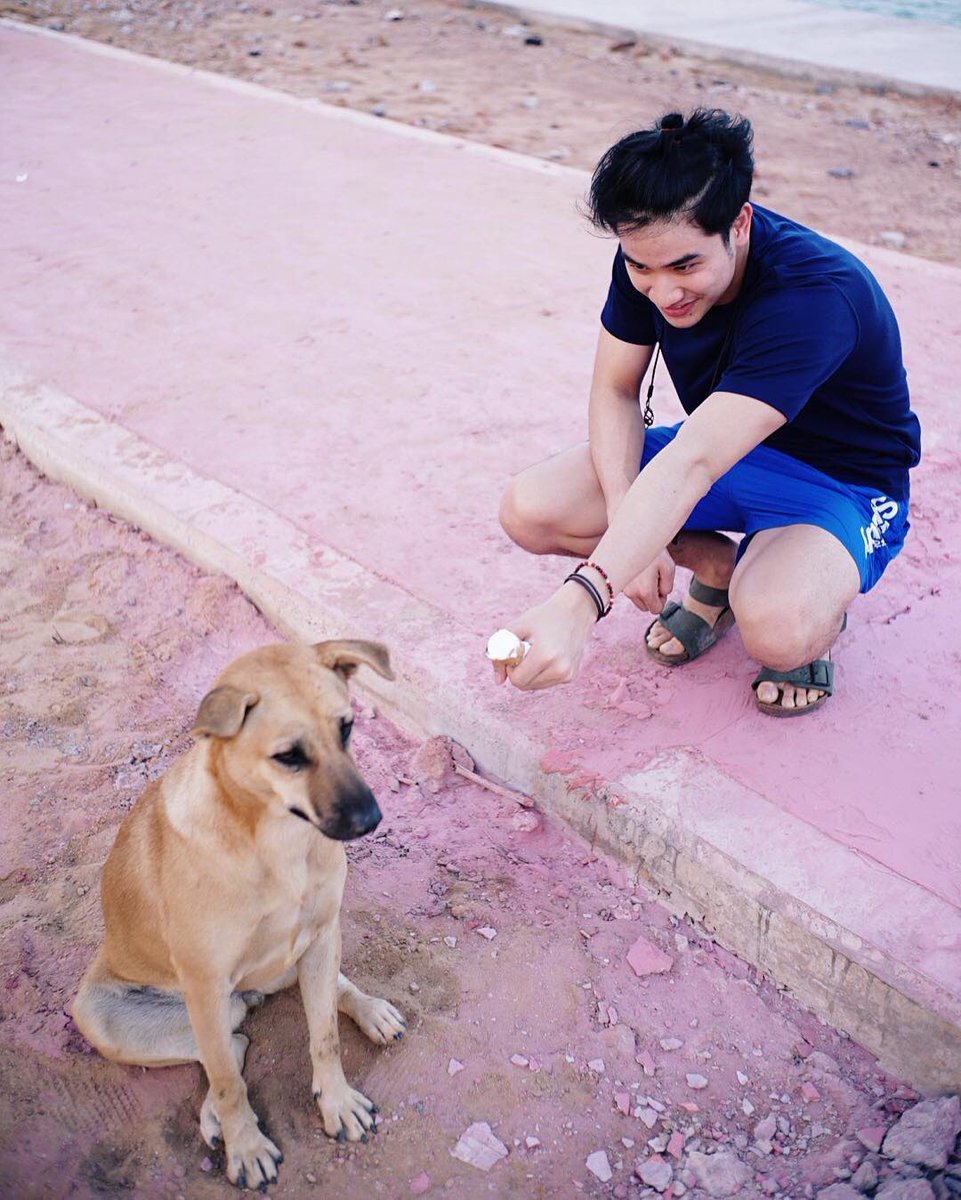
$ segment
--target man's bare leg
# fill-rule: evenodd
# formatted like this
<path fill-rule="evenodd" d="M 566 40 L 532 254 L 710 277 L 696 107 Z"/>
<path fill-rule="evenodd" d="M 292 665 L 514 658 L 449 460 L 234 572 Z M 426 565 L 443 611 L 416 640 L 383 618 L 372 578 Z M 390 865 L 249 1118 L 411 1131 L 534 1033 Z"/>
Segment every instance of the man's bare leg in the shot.
<path fill-rule="evenodd" d="M 500 517 L 502 526 L 515 543 L 532 553 L 589 557 L 607 528 L 607 516 L 605 500 L 590 457 L 588 446 L 585 442 L 528 468 L 511 480 L 501 502 Z"/>
<path fill-rule="evenodd" d="M 855 563 L 838 539 L 818 527 L 800 525 L 758 532 L 734 571 L 735 543 L 718 533 L 682 532 L 677 545 L 669 547 L 673 559 L 711 587 L 730 588 L 731 601 L 747 650 L 760 664 L 782 671 L 792 670 L 820 658 L 828 658 L 848 606 L 858 593 L 860 581 Z M 757 699 L 768 704 L 781 703 L 785 708 L 803 707 L 821 697 L 820 690 L 799 688 L 789 684 L 765 682 L 758 686 Z M 664 626 L 654 623 L 647 641 L 669 655 L 683 653 L 683 648 Z M 713 625 L 723 608 L 704 605 L 687 595 L 682 605 Z"/>
<path fill-rule="evenodd" d="M 796 525 L 757 533 L 734 571 L 730 587 L 731 601 L 746 649 L 759 663 L 778 671 L 789 671 L 820 658 L 828 658 L 848 608 L 860 591 L 860 576 L 854 560 L 839 539 L 817 526 Z M 799 688 L 786 684 L 767 682 L 758 685 L 757 699 L 768 704 L 781 703 L 785 708 L 803 707 L 821 697 L 820 690 Z"/>
<path fill-rule="evenodd" d="M 735 543 L 721 533 L 682 531 L 675 546 L 668 547 L 676 564 L 691 570 L 705 585 L 731 589 L 731 602 L 748 652 L 765 666 L 787 671 L 829 654 L 847 608 L 859 591 L 860 581 L 855 563 L 838 539 L 814 526 L 792 526 L 757 533 L 734 571 Z M 606 505 L 585 443 L 528 468 L 511 481 L 501 505 L 501 523 L 515 542 L 533 553 L 589 557 L 607 526 Z M 796 708 L 814 702 L 822 692 L 767 682 L 758 686 L 758 700 Z M 655 622 L 648 641 L 669 655 L 683 650 L 666 628 Z M 713 625 L 722 609 L 701 604 L 687 596 L 683 605 Z"/>
<path fill-rule="evenodd" d="M 733 573 L 737 544 L 723 534 L 709 531 L 681 531 L 676 540 L 667 547 L 676 564 L 691 571 L 705 585 L 720 589 L 728 589 Z M 663 624 L 655 621 L 647 636 L 647 644 L 668 656 L 684 655 L 684 647 Z M 686 594 L 682 602 L 683 607 L 713 626 L 723 611 L 723 606 L 709 606 Z"/>

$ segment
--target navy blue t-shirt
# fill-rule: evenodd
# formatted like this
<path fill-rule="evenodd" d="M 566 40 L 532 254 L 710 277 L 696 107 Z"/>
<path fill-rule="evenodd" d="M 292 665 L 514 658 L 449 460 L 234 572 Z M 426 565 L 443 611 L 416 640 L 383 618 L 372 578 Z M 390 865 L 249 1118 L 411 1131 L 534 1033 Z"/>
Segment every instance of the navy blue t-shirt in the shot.
<path fill-rule="evenodd" d="M 764 442 L 847 483 L 873 488 L 903 502 L 909 495 L 908 472 L 920 459 L 920 427 L 910 405 L 897 322 L 889 302 L 867 267 L 842 247 L 799 224 L 763 208 L 754 207 L 748 263 L 740 293 L 732 303 L 714 306 L 694 327 L 674 329 L 631 282 L 620 249 L 615 256 L 611 285 L 601 319 L 605 329 L 621 341 L 642 345 L 658 343 L 685 412 L 691 413 L 713 389 L 760 399 L 784 414 L 788 422 Z"/>

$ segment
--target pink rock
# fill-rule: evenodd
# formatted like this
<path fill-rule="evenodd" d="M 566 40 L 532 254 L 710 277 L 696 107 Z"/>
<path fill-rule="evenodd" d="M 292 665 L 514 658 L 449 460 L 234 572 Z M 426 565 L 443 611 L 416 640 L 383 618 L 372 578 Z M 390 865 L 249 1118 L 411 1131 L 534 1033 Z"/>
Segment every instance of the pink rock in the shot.
<path fill-rule="evenodd" d="M 673 959 L 647 938 L 642 935 L 636 939 L 627 956 L 627 962 L 637 976 L 641 977 L 652 974 L 669 972 L 673 964 Z"/>
<path fill-rule="evenodd" d="M 628 1115 L 630 1111 L 630 1094 L 626 1092 L 615 1092 L 614 1097 L 615 1105 L 617 1110 L 624 1115 Z"/>
<path fill-rule="evenodd" d="M 656 1064 L 651 1055 L 646 1049 L 636 1056 L 635 1060 L 637 1064 L 641 1066 L 646 1076 L 653 1076 L 656 1071 Z"/>
<path fill-rule="evenodd" d="M 668 1154 L 678 1160 L 680 1160 L 684 1147 L 686 1139 L 683 1133 L 677 1130 L 670 1135 L 666 1150 Z"/>
<path fill-rule="evenodd" d="M 527 810 L 521 810 L 513 815 L 511 819 L 511 826 L 515 831 L 525 833 L 533 833 L 540 827 L 540 819 L 537 813 Z"/>
<path fill-rule="evenodd" d="M 474 764 L 465 750 L 446 736 L 436 736 L 425 741 L 413 754 L 409 763 L 409 770 L 414 779 L 425 786 L 428 791 L 435 793 L 445 786 L 449 786 L 456 777 L 453 769 L 455 762 L 472 770 Z"/>
<path fill-rule="evenodd" d="M 700 1111 L 699 1106 L 693 1102 L 688 1101 L 682 1102 L 677 1106 L 690 1114 L 696 1113 Z"/>
<path fill-rule="evenodd" d="M 508 1150 L 494 1135 L 489 1124 L 485 1122 L 476 1122 L 465 1130 L 451 1154 L 456 1158 L 483 1171 L 488 1171 L 495 1163 L 508 1154 Z"/>
<path fill-rule="evenodd" d="M 418 1195 L 425 1193 L 429 1190 L 431 1181 L 430 1177 L 426 1172 L 422 1172 L 409 1181 L 409 1187 L 410 1193 Z"/>
<path fill-rule="evenodd" d="M 807 1102 L 813 1102 L 820 1099 L 820 1094 L 817 1088 L 809 1081 L 805 1081 L 802 1085 L 800 1090 L 803 1099 Z"/>
<path fill-rule="evenodd" d="M 605 1183 L 611 1180 L 613 1173 L 606 1152 L 602 1150 L 598 1150 L 587 1157 L 585 1164 L 587 1168 L 600 1182 Z"/>
<path fill-rule="evenodd" d="M 644 1160 L 638 1160 L 634 1168 L 635 1175 L 644 1183 L 661 1193 L 665 1192 L 672 1182 L 673 1168 L 660 1155 L 654 1154 Z"/>
<path fill-rule="evenodd" d="M 873 1127 L 868 1127 L 858 1130 L 856 1135 L 858 1139 L 869 1151 L 879 1152 L 887 1130 L 885 1126 L 875 1126 Z"/>

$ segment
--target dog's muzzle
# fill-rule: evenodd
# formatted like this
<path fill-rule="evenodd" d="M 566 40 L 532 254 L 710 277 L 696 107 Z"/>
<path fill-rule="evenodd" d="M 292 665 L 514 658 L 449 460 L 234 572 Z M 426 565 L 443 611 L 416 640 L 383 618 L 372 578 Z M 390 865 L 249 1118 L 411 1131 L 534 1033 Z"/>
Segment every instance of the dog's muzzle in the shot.
<path fill-rule="evenodd" d="M 382 818 L 382 814 L 375 797 L 366 785 L 361 785 L 347 794 L 341 795 L 336 809 L 332 817 L 322 823 L 321 828 L 325 835 L 336 840 L 352 840 L 368 834 L 378 826 Z"/>

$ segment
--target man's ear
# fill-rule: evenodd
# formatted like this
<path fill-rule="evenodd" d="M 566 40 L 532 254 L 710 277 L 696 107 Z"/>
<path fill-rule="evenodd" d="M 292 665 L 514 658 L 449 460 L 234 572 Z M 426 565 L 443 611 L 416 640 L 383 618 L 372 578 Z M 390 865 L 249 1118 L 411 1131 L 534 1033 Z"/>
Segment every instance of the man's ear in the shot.
<path fill-rule="evenodd" d="M 326 641 L 315 644 L 313 648 L 321 664 L 335 671 L 345 679 L 349 679 L 361 664 L 369 666 L 381 676 L 389 680 L 395 679 L 390 664 L 388 649 L 383 644 L 369 641 L 345 639 Z"/>
<path fill-rule="evenodd" d="M 734 246 L 747 244 L 753 217 L 753 206 L 746 201 L 731 227 L 731 240 Z"/>
<path fill-rule="evenodd" d="M 259 694 L 255 692 L 246 692 L 228 685 L 224 685 L 211 690 L 202 701 L 192 731 L 194 735 L 211 735 L 223 738 L 235 737 L 242 727 L 248 711 L 260 700 Z"/>

